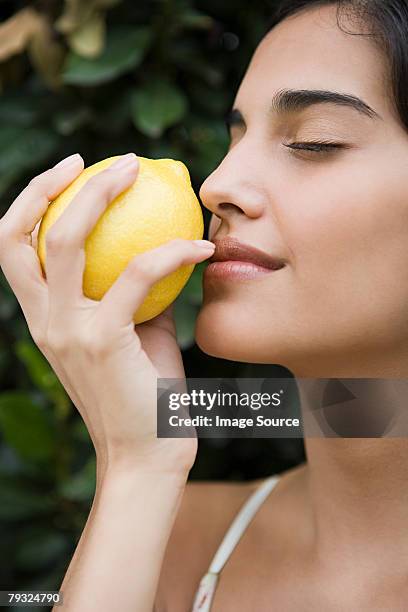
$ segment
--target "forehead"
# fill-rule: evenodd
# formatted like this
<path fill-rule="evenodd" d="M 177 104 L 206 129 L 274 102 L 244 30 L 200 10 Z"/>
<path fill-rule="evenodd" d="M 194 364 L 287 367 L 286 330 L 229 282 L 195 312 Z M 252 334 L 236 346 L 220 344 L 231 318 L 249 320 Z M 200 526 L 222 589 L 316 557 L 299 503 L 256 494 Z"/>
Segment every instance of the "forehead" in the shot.
<path fill-rule="evenodd" d="M 236 96 L 235 105 L 243 110 L 257 103 L 263 106 L 276 90 L 287 88 L 300 89 L 326 89 L 355 95 L 363 99 L 383 116 L 394 111 L 388 94 L 387 71 L 382 52 L 366 37 L 347 34 L 338 27 L 335 6 L 331 5 L 307 10 L 287 18 L 270 31 L 259 44 L 252 58 Z M 362 32 L 361 25 L 351 22 L 345 15 L 340 18 L 340 27 L 351 32 Z"/>

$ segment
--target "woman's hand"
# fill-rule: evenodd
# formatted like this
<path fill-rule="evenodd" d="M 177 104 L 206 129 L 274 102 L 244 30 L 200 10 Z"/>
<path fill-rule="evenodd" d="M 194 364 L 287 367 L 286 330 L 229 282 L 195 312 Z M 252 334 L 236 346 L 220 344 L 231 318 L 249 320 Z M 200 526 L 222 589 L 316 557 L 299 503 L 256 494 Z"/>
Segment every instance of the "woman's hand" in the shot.
<path fill-rule="evenodd" d="M 43 277 L 32 234 L 51 201 L 80 174 L 84 166 L 81 156 L 72 156 L 34 178 L 13 203 L 0 222 L 0 265 L 21 306 L 33 339 L 48 360 L 79 411 L 89 431 L 97 454 L 99 469 L 111 466 L 137 467 L 138 471 L 187 474 L 194 461 L 197 448 L 196 438 L 162 439 L 156 437 L 157 378 L 184 378 L 185 374 L 176 336 L 172 307 L 150 321 L 135 326 L 132 317 L 154 283 L 183 265 L 201 262 L 212 255 L 213 249 L 197 245 L 194 241 L 176 239 L 135 257 L 100 301 L 90 300 L 83 295 L 82 286 L 85 261 L 84 241 L 110 202 L 137 179 L 139 165 L 135 155 L 129 154 L 88 181 L 46 235 L 46 279 Z"/>

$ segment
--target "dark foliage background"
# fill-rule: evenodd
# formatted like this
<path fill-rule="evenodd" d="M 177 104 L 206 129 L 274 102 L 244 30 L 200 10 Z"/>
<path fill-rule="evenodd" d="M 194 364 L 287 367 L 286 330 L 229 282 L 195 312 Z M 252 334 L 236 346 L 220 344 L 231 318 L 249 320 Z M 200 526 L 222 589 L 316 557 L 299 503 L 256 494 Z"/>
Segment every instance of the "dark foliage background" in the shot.
<path fill-rule="evenodd" d="M 0 217 L 30 179 L 71 153 L 80 152 L 88 165 L 107 157 L 132 151 L 150 158 L 169 157 L 182 160 L 189 169 L 195 191 L 226 153 L 228 140 L 223 118 L 230 106 L 249 60 L 264 31 L 274 0 L 251 2 L 240 0 L 149 0 L 137 3 L 130 0 L 43 0 L 32 2 L 0 1 Z M 58 589 L 87 517 L 94 491 L 95 475 L 94 454 L 86 428 L 59 381 L 30 338 L 22 312 L 4 277 L 0 274 L 0 465 L 1 589 Z M 236 440 L 200 440 L 198 459 L 191 473 L 191 479 L 253 479 L 281 471 L 304 460 L 303 440 Z M 198 266 L 176 303 L 177 330 L 188 376 L 285 376 L 289 373 L 280 367 L 237 363 L 208 357 L 194 344 L 193 325 L 200 304 L 202 266 Z M 210 218 L 205 210 L 206 229 Z"/>

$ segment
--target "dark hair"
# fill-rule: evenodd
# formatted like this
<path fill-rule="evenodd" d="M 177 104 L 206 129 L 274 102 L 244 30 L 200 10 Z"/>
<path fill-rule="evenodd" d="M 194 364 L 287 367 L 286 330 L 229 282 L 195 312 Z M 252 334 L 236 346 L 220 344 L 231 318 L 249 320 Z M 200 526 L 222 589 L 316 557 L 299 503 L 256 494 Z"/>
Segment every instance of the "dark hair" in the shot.
<path fill-rule="evenodd" d="M 370 37 L 384 55 L 389 68 L 389 84 L 391 91 L 390 99 L 403 125 L 408 133 L 408 0 L 280 0 L 277 5 L 267 26 L 266 34 L 275 26 L 286 18 L 308 9 L 320 6 L 333 5 L 337 6 L 337 24 L 342 31 L 351 35 L 358 35 Z M 364 32 L 357 32 L 345 30 L 340 23 L 340 18 L 344 13 L 349 17 L 354 17 L 359 23 L 364 24 Z"/>

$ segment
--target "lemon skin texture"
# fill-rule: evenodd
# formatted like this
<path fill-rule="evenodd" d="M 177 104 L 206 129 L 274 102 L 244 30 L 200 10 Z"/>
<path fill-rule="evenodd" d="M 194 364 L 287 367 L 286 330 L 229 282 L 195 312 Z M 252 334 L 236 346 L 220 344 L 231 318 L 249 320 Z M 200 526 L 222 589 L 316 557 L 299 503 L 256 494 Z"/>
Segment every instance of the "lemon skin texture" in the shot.
<path fill-rule="evenodd" d="M 85 266 L 83 278 L 83 292 L 86 297 L 95 300 L 101 300 L 103 296 L 135 256 L 176 238 L 194 240 L 203 238 L 204 225 L 201 207 L 192 187 L 188 170 L 182 162 L 171 159 L 151 159 L 138 156 L 139 169 L 135 182 L 111 202 L 100 217 L 85 241 Z M 165 310 L 179 295 L 194 270 L 195 263 L 180 267 L 154 284 L 133 317 L 135 324 L 150 320 Z M 46 250 L 45 237 L 48 230 L 60 216 L 79 191 L 90 178 L 108 167 L 122 156 L 115 156 L 100 161 L 85 169 L 49 206 L 41 221 L 37 239 L 37 252 L 45 276 L 46 274 Z"/>

